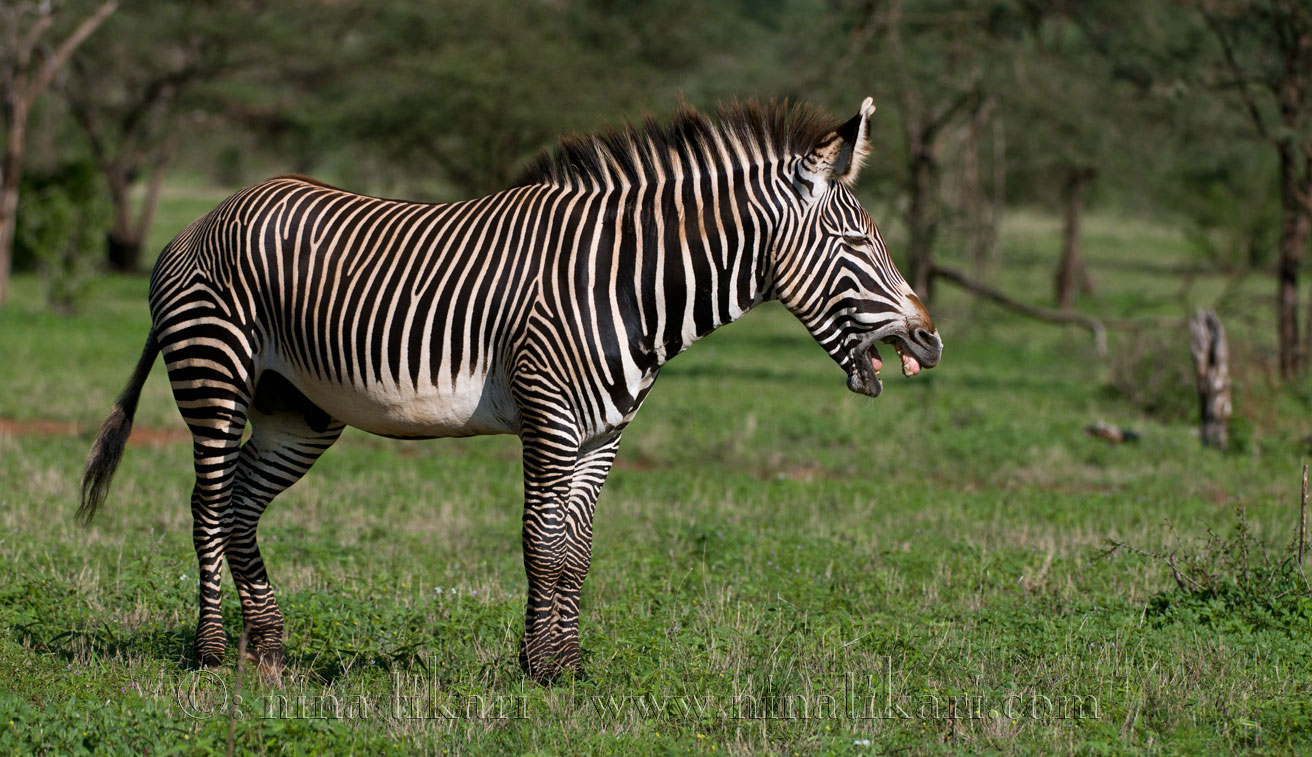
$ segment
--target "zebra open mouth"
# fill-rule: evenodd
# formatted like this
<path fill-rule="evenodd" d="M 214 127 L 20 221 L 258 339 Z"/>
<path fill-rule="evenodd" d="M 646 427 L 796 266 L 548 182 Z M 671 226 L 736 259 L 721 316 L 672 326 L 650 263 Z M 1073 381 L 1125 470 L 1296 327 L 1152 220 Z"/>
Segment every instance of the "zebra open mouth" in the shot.
<path fill-rule="evenodd" d="M 900 357 L 902 364 L 902 370 L 904 376 L 911 377 L 916 375 L 921 371 L 921 366 L 917 358 L 911 354 L 910 349 L 905 340 L 898 336 L 891 336 L 882 340 L 886 343 L 892 345 Z"/>
<path fill-rule="evenodd" d="M 860 343 L 853 352 L 852 362 L 855 368 L 849 376 L 848 385 L 851 391 L 873 397 L 878 397 L 882 391 L 882 383 L 879 378 L 883 363 L 877 348 L 877 342 L 881 341 L 892 346 L 900 357 L 903 375 L 910 377 L 917 375 L 921 369 L 921 363 L 911 352 L 904 338 L 895 334 L 880 339 L 874 336 Z"/>

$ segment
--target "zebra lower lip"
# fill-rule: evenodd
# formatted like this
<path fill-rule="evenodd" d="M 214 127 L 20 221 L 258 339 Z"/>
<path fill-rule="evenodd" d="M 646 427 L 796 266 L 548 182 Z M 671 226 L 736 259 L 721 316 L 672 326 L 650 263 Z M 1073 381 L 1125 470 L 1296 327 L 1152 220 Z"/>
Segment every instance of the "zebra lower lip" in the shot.
<path fill-rule="evenodd" d="M 872 397 L 878 397 L 882 390 L 882 383 L 879 378 L 879 374 L 882 367 L 882 361 L 874 343 L 859 345 L 853 352 L 852 358 L 853 370 L 849 376 L 848 385 L 850 391 Z"/>

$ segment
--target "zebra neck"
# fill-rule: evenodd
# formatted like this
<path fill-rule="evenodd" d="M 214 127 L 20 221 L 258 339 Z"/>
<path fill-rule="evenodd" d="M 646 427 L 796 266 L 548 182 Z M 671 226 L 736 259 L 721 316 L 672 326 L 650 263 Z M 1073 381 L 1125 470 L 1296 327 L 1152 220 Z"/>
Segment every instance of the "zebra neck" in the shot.
<path fill-rule="evenodd" d="M 676 186 L 669 203 L 676 210 L 665 224 L 657 218 L 637 235 L 641 275 L 639 281 L 636 318 L 640 323 L 643 351 L 649 352 L 656 368 L 721 326 L 735 321 L 756 305 L 773 297 L 770 251 L 775 239 L 777 221 L 759 205 L 747 205 L 740 192 L 737 204 L 719 200 L 721 194 L 732 196 L 727 190 L 686 203 L 682 202 L 690 193 Z"/>

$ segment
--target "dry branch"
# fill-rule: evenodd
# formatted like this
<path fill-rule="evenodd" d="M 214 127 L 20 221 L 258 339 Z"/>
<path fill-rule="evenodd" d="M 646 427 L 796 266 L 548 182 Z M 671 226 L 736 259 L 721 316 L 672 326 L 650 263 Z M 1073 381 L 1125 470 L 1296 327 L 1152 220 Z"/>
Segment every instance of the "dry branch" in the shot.
<path fill-rule="evenodd" d="M 1058 311 L 1022 302 L 952 269 L 935 266 L 932 272 L 933 276 L 945 279 L 974 294 L 1020 314 L 1034 318 L 1051 322 L 1078 325 L 1090 331 L 1094 338 L 1096 349 L 1099 355 L 1105 355 L 1107 351 L 1106 326 L 1100 321 L 1090 316 L 1071 311 Z"/>

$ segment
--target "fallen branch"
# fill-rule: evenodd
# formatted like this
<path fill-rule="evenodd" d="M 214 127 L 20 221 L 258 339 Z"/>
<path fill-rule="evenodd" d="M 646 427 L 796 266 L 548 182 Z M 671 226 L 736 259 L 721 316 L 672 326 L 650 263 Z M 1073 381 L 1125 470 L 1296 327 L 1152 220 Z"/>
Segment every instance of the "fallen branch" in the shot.
<path fill-rule="evenodd" d="M 1053 310 L 1015 300 L 999 291 L 974 280 L 957 271 L 936 265 L 931 272 L 932 276 L 945 279 L 974 294 L 1020 314 L 1046 321 L 1078 325 L 1090 331 L 1094 338 L 1096 351 L 1100 355 L 1107 355 L 1107 344 L 1106 327 L 1101 321 L 1078 312 Z"/>

